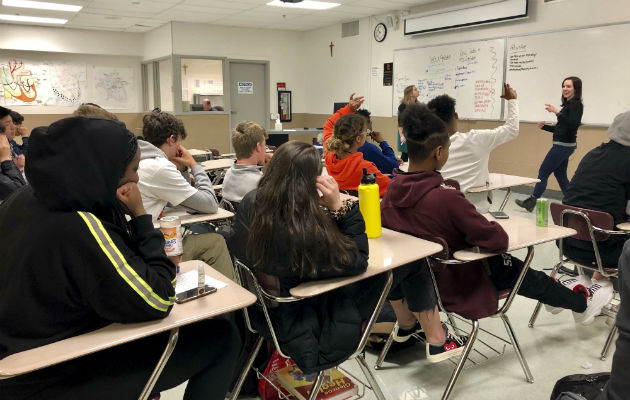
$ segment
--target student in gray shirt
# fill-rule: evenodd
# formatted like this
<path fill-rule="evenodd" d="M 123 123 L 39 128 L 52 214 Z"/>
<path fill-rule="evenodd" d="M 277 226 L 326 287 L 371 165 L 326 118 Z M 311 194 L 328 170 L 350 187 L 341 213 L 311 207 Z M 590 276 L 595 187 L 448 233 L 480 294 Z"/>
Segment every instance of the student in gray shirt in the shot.
<path fill-rule="evenodd" d="M 271 156 L 266 153 L 266 141 L 268 135 L 264 127 L 252 121 L 243 121 L 236 126 L 232 132 L 232 144 L 236 154 L 237 160 L 226 173 L 223 182 L 222 194 L 225 199 L 234 203 L 240 203 L 243 197 L 252 190 L 256 189 L 258 183 L 262 176 L 262 170 L 264 165 L 270 160 Z"/>

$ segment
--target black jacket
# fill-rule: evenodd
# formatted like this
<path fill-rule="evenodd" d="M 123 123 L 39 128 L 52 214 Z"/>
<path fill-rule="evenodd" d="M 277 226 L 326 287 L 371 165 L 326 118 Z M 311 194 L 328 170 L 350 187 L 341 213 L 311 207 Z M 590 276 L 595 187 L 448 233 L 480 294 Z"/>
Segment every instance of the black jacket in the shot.
<path fill-rule="evenodd" d="M 13 192 L 26 184 L 23 179 L 22 175 L 15 164 L 12 160 L 7 160 L 0 163 L 0 201 L 6 199 Z"/>
<path fill-rule="evenodd" d="M 118 210 L 115 192 L 129 156 L 130 141 L 135 140 L 122 123 L 75 117 L 56 122 L 48 128 L 33 133 L 29 146 L 29 159 L 25 170 L 31 186 L 24 187 L 0 206 L 0 232 L 8 233 L 0 243 L 0 359 L 8 355 L 87 332 L 115 322 L 139 322 L 167 316 L 173 303 L 175 267 L 165 255 L 163 235 L 153 228 L 150 215 L 141 216 L 126 223 Z"/>
<path fill-rule="evenodd" d="M 576 143 L 577 131 L 581 123 L 583 112 L 583 105 L 581 101 L 573 98 L 565 104 L 557 115 L 557 123 L 555 126 L 551 125 L 545 125 L 541 128 L 547 131 L 553 133 L 553 141 L 567 143 L 569 144 Z"/>
<path fill-rule="evenodd" d="M 297 364 L 306 373 L 314 372 L 337 364 L 347 358 L 355 348 L 361 335 L 362 321 L 372 311 L 383 281 L 379 279 L 362 281 L 311 299 L 307 299 L 294 303 L 282 303 L 271 311 L 276 333 L 282 348 Z M 358 248 L 353 255 L 354 260 L 351 264 L 342 266 L 340 270 L 330 268 L 326 249 L 322 248 L 319 255 L 321 267 L 315 276 L 301 277 L 291 270 L 287 264 L 283 233 L 279 232 L 274 239 L 274 245 L 270 262 L 259 271 L 279 278 L 281 295 L 287 296 L 291 288 L 306 280 L 329 278 L 339 276 L 354 275 L 364 272 L 366 268 L 369 250 L 364 221 L 357 204 L 343 217 L 337 221 L 338 228 L 355 242 Z M 246 252 L 249 227 L 255 214 L 255 190 L 245 196 L 239 206 L 233 227 L 234 233 L 229 242 L 231 253 L 250 267 L 254 264 L 248 259 Z M 261 319 L 256 325 L 264 332 L 264 323 Z"/>

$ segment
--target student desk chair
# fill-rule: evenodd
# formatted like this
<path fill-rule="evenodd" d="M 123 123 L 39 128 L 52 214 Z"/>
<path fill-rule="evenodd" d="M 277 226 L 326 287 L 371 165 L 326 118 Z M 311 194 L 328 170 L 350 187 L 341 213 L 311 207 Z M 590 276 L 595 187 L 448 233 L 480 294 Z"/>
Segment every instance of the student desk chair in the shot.
<path fill-rule="evenodd" d="M 114 323 L 97 330 L 8 356 L 0 361 L 0 379 L 7 379 L 54 365 L 162 332 L 170 331 L 170 337 L 162 355 L 139 397 L 140 400 L 147 399 L 176 345 L 180 327 L 247 307 L 256 301 L 256 296 L 235 283 L 204 263 L 205 273 L 209 276 L 224 282 L 227 286 L 210 295 L 182 304 L 175 304 L 167 317 L 159 320 L 128 324 Z M 184 271 L 196 269 L 201 261 L 188 261 L 180 263 L 180 268 Z"/>
<path fill-rule="evenodd" d="M 274 327 L 267 310 L 275 302 L 293 302 L 314 297 L 339 288 L 382 273 L 387 273 L 387 281 L 383 288 L 376 306 L 358 343 L 354 352 L 348 359 L 356 359 L 376 397 L 380 400 L 386 400 L 362 354 L 363 349 L 392 284 L 392 270 L 396 268 L 438 252 L 443 248 L 438 244 L 384 228 L 380 238 L 369 239 L 370 256 L 367 269 L 364 273 L 354 276 L 304 282 L 290 290 L 291 297 L 278 297 L 268 282 L 268 275 L 254 273 L 250 268 L 239 261 L 235 260 L 238 281 L 251 287 L 256 292 L 258 299 L 258 305 L 262 310 L 275 347 L 281 355 L 284 355 L 276 337 Z M 263 342 L 263 337 L 259 336 L 253 351 L 244 368 L 232 392 L 232 400 L 237 399 L 246 376 Z M 324 371 L 320 371 L 311 391 L 310 400 L 314 400 L 324 379 Z M 258 333 L 250 324 L 248 313 L 245 308 L 246 323 L 251 332 Z"/>
<path fill-rule="evenodd" d="M 617 228 L 621 230 L 628 231 L 630 231 L 630 222 L 625 222 L 617 225 Z"/>
<path fill-rule="evenodd" d="M 202 162 L 201 164 L 205 171 L 209 173 L 212 172 L 215 174 L 212 184 L 216 185 L 220 184 L 225 174 L 225 171 L 230 168 L 233 163 L 234 165 L 234 159 L 228 158 L 222 159 L 215 159 Z"/>
<path fill-rule="evenodd" d="M 498 211 L 503 211 L 512 192 L 512 187 L 540 182 L 540 180 L 536 178 L 531 178 L 495 173 L 490 173 L 489 176 L 488 181 L 485 186 L 481 186 L 471 187 L 466 190 L 467 193 L 476 193 L 506 188 L 507 191 L 502 203 L 500 206 Z"/>
<path fill-rule="evenodd" d="M 581 208 L 558 203 L 550 203 L 550 210 L 554 223 L 564 227 L 575 229 L 578 233 L 572 238 L 591 243 L 596 262 L 587 264 L 571 258 L 564 253 L 563 241 L 561 238 L 558 244 L 559 252 L 559 261 L 554 267 L 550 275 L 553 278 L 565 263 L 572 263 L 578 266 L 581 275 L 583 268 L 598 272 L 604 276 L 616 278 L 618 274 L 617 265 L 603 265 L 600 255 L 598 243 L 609 239 L 611 235 L 626 235 L 630 234 L 627 230 L 613 230 L 614 225 L 613 218 L 609 213 Z M 600 359 L 605 360 L 612 342 L 618 329 L 614 323 L 601 352 Z M 541 307 L 542 303 L 538 302 L 530 318 L 529 327 L 533 328 Z M 609 316 L 616 318 L 616 312 L 612 311 Z"/>
<path fill-rule="evenodd" d="M 220 203 L 216 213 L 211 214 L 201 213 L 189 213 L 188 210 L 182 207 L 171 207 L 164 210 L 163 217 L 174 216 L 179 217 L 183 228 L 182 236 L 184 237 L 191 232 L 187 229 L 192 225 L 199 224 L 210 224 L 217 231 L 218 227 L 224 225 L 230 225 L 235 213 L 222 208 Z M 159 230 L 159 219 L 153 223 L 155 228 Z"/>

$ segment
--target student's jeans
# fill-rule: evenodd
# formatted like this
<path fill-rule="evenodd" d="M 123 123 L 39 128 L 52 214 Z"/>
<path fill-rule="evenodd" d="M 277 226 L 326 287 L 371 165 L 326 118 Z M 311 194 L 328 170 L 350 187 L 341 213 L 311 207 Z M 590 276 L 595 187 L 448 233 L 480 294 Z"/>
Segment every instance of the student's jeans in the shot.
<path fill-rule="evenodd" d="M 422 259 L 394 269 L 392 286 L 388 296 L 388 300 L 401 300 L 404 298 L 410 311 L 419 313 L 424 311 L 433 310 L 437 304 L 437 297 L 433 286 L 428 264 Z"/>
<path fill-rule="evenodd" d="M 539 169 L 538 176 L 539 181 L 535 186 L 532 197 L 537 198 L 541 197 L 547 186 L 548 177 L 553 173 L 554 174 L 563 193 L 564 193 L 568 186 L 569 182 L 567 175 L 567 168 L 569 158 L 576 148 L 575 146 L 571 147 L 553 144 L 542 163 Z"/>
<path fill-rule="evenodd" d="M 124 400 L 137 399 L 165 346 L 168 338 L 168 331 L 118 346 L 38 371 L 0 382 L 0 399 L 29 399 L 33 398 L 51 400 L 57 399 Z M 188 380 L 183 399 L 223 400 L 232 380 L 241 344 L 240 334 L 232 322 L 222 319 L 210 319 L 180 328 L 178 342 L 153 390 L 154 394 L 178 386 Z"/>

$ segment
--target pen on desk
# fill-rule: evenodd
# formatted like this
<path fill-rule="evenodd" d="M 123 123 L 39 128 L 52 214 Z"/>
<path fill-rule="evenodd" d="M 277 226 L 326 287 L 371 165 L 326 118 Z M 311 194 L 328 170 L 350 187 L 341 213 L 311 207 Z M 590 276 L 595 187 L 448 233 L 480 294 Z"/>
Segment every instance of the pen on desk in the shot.
<path fill-rule="evenodd" d="M 204 267 L 203 263 L 199 263 L 198 266 L 198 280 L 197 295 L 201 295 L 204 294 L 205 290 L 205 276 Z"/>

